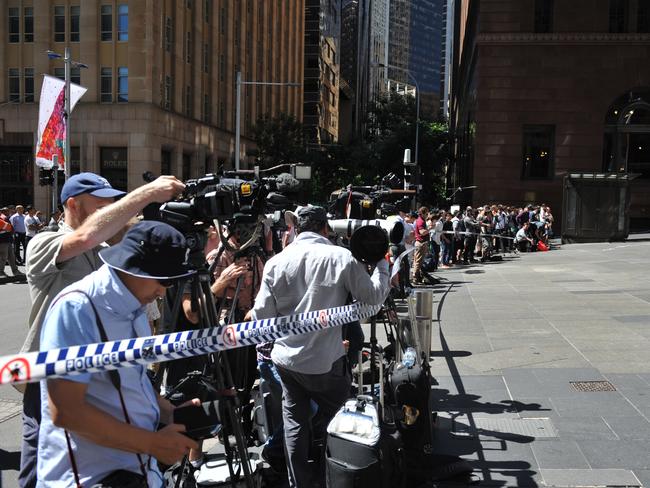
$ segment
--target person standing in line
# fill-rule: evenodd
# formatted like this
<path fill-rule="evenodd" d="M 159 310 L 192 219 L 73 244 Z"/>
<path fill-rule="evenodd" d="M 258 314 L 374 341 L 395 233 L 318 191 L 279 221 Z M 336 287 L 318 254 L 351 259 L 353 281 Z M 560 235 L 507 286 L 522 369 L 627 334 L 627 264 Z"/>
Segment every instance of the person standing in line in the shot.
<path fill-rule="evenodd" d="M 16 263 L 21 266 L 25 261 L 26 245 L 26 230 L 24 221 L 25 217 L 24 212 L 24 207 L 21 205 L 16 205 L 15 212 L 10 218 L 10 222 L 14 230 L 14 251 Z M 21 257 L 21 248 L 23 252 Z"/>
<path fill-rule="evenodd" d="M 428 253 L 429 231 L 426 226 L 426 219 L 430 210 L 424 206 L 419 208 L 417 215 L 418 215 L 415 225 L 415 249 L 413 261 L 412 280 L 413 284 L 424 284 L 421 268 L 423 259 Z"/>

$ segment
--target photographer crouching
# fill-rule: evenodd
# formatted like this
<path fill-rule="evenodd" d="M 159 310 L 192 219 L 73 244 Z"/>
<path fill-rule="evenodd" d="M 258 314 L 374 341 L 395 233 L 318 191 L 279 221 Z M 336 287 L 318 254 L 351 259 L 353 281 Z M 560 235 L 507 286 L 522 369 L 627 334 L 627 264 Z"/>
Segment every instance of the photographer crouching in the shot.
<path fill-rule="evenodd" d="M 172 423 L 173 405 L 155 393 L 143 365 L 115 370 L 81 374 L 41 381 L 42 419 L 39 438 L 38 486 L 115 487 L 162 487 L 163 481 L 155 460 L 171 465 L 198 445 L 183 434 L 185 427 Z M 54 300 L 49 310 L 41 332 L 41 349 L 46 350 L 151 335 L 144 306 L 165 293 L 165 289 L 175 280 L 191 273 L 186 264 L 186 243 L 182 234 L 167 224 L 145 221 L 134 225 L 119 244 L 102 250 L 99 255 L 105 264 L 98 270 L 64 289 Z M 168 424 L 157 432 L 159 424 Z"/>
<path fill-rule="evenodd" d="M 382 260 L 377 263 L 372 274 L 368 274 L 366 267 L 354 258 L 349 250 L 333 245 L 328 239 L 328 223 L 326 211 L 321 206 L 302 207 L 297 213 L 297 237 L 287 250 L 271 258 L 265 266 L 261 285 L 252 313 L 254 320 L 282 316 L 346 305 L 349 294 L 363 302 L 374 305 L 382 304 L 389 291 L 389 274 L 387 261 Z M 271 356 L 282 381 L 284 431 L 290 487 L 309 488 L 314 482 L 324 485 L 324 476 L 312 472 L 308 460 L 310 444 L 310 422 L 313 411 L 311 401 L 316 403 L 326 425 L 349 396 L 351 380 L 346 363 L 346 356 L 339 328 L 328 328 L 314 333 L 283 338 L 276 341 Z"/>

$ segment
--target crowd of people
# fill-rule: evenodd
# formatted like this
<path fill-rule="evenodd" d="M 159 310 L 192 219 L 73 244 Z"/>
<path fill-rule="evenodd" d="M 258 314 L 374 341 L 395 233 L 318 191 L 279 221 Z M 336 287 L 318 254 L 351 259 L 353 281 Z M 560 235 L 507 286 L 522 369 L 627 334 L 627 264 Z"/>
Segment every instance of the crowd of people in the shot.
<path fill-rule="evenodd" d="M 415 249 L 412 268 L 411 279 L 414 284 L 423 284 L 422 271 L 435 271 L 439 268 L 443 269 L 458 265 L 466 265 L 480 261 L 487 261 L 493 254 L 511 252 L 530 252 L 549 249 L 549 239 L 553 237 L 553 217 L 550 207 L 545 204 L 539 205 L 530 204 L 524 207 L 512 207 L 501 205 L 487 205 L 475 208 L 469 206 L 463 211 L 435 210 L 431 211 L 426 207 L 422 207 L 416 212 L 401 215 L 407 224 L 407 233 L 413 233 L 405 239 L 414 243 Z"/>
<path fill-rule="evenodd" d="M 6 278 L 5 267 L 9 265 L 15 278 L 24 276 L 17 267 L 25 264 L 26 249 L 29 242 L 36 234 L 44 230 L 58 231 L 58 222 L 62 219 L 62 210 L 58 209 L 47 219 L 42 211 L 38 210 L 31 206 L 16 205 L 0 206 L 0 278 Z"/>
<path fill-rule="evenodd" d="M 0 259 L 18 273 L 17 264 L 24 263 L 32 302 L 23 352 L 44 350 L 152 334 L 151 309 L 166 310 L 160 303 L 177 295 L 174 288 L 182 286 L 180 316 L 165 318 L 174 331 L 202 326 L 196 297 L 181 280 L 191 275 L 184 234 L 163 222 L 139 221 L 137 217 L 147 205 L 169 201 L 182 192 L 184 184 L 172 176 L 164 176 L 127 194 L 113 188 L 107 180 L 92 173 L 82 173 L 67 180 L 61 192 L 62 211 L 54 213 L 47 224 L 34 208 L 18 206 L 0 210 Z M 201 444 L 183 435 L 184 426 L 173 423 L 175 406 L 163 396 L 189 371 L 202 368 L 203 357 L 175 362 L 160 390 L 154 388 L 144 367 L 120 368 L 118 372 L 89 373 L 27 384 L 23 400 L 23 442 L 19 482 L 21 487 L 47 486 L 54 481 L 70 486 L 163 486 L 160 466 L 169 466 L 185 455 L 196 469 L 204 462 Z M 224 242 L 211 227 L 204 252 L 211 274 L 210 290 L 224 323 L 282 316 L 345 305 L 355 298 L 369 304 L 382 304 L 390 290 L 388 261 L 383 259 L 369 267 L 354 259 L 348 249 L 332 244 L 326 209 L 312 205 L 285 212 L 287 230 L 274 240 L 267 226 L 255 252 L 239 252 L 241 235 L 234 231 Z M 229 351 L 235 386 L 244 396 L 256 379 L 272 399 L 274 424 L 262 455 L 277 472 L 285 471 L 291 488 L 324 484 L 323 466 L 309 462 L 313 440 L 324 437 L 326 425 L 351 393 L 350 349 L 364 341 L 359 323 L 280 339 L 262 345 Z M 417 213 L 392 216 L 404 222 L 404 239 L 390 251 L 394 255 L 414 246 L 411 281 L 420 285 L 426 266 L 446 268 L 488 258 L 493 251 L 533 250 L 552 235 L 553 216 L 546 205 L 515 208 L 494 205 L 452 213 L 421 208 Z M 198 405 L 198 399 L 189 397 L 179 406 Z"/>

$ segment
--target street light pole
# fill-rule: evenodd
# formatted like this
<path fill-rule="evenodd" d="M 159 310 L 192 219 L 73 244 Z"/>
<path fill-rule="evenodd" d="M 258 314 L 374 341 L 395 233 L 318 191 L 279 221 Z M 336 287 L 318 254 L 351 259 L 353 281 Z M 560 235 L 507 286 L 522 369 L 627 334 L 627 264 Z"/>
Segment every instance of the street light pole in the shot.
<path fill-rule="evenodd" d="M 240 170 L 240 123 L 241 101 L 241 72 L 237 70 L 236 75 L 236 116 L 235 139 L 235 170 L 238 171 Z"/>
<path fill-rule="evenodd" d="M 235 125 L 236 123 L 235 132 L 235 171 L 240 171 L 240 141 L 241 133 L 240 129 L 241 105 L 241 85 L 255 85 L 278 86 L 298 87 L 301 84 L 297 82 L 275 82 L 253 81 L 241 81 L 241 72 L 237 70 L 236 75 L 236 118 Z"/>

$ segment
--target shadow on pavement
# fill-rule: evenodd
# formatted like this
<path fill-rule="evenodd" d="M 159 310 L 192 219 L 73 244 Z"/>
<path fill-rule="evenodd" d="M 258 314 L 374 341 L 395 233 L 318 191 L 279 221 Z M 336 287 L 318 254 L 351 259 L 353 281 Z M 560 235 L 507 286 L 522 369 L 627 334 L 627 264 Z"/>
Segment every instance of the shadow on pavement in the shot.
<path fill-rule="evenodd" d="M 18 471 L 20 467 L 20 459 L 21 453 L 18 451 L 14 452 L 10 452 L 2 449 L 0 449 L 0 471 L 13 470 Z"/>

